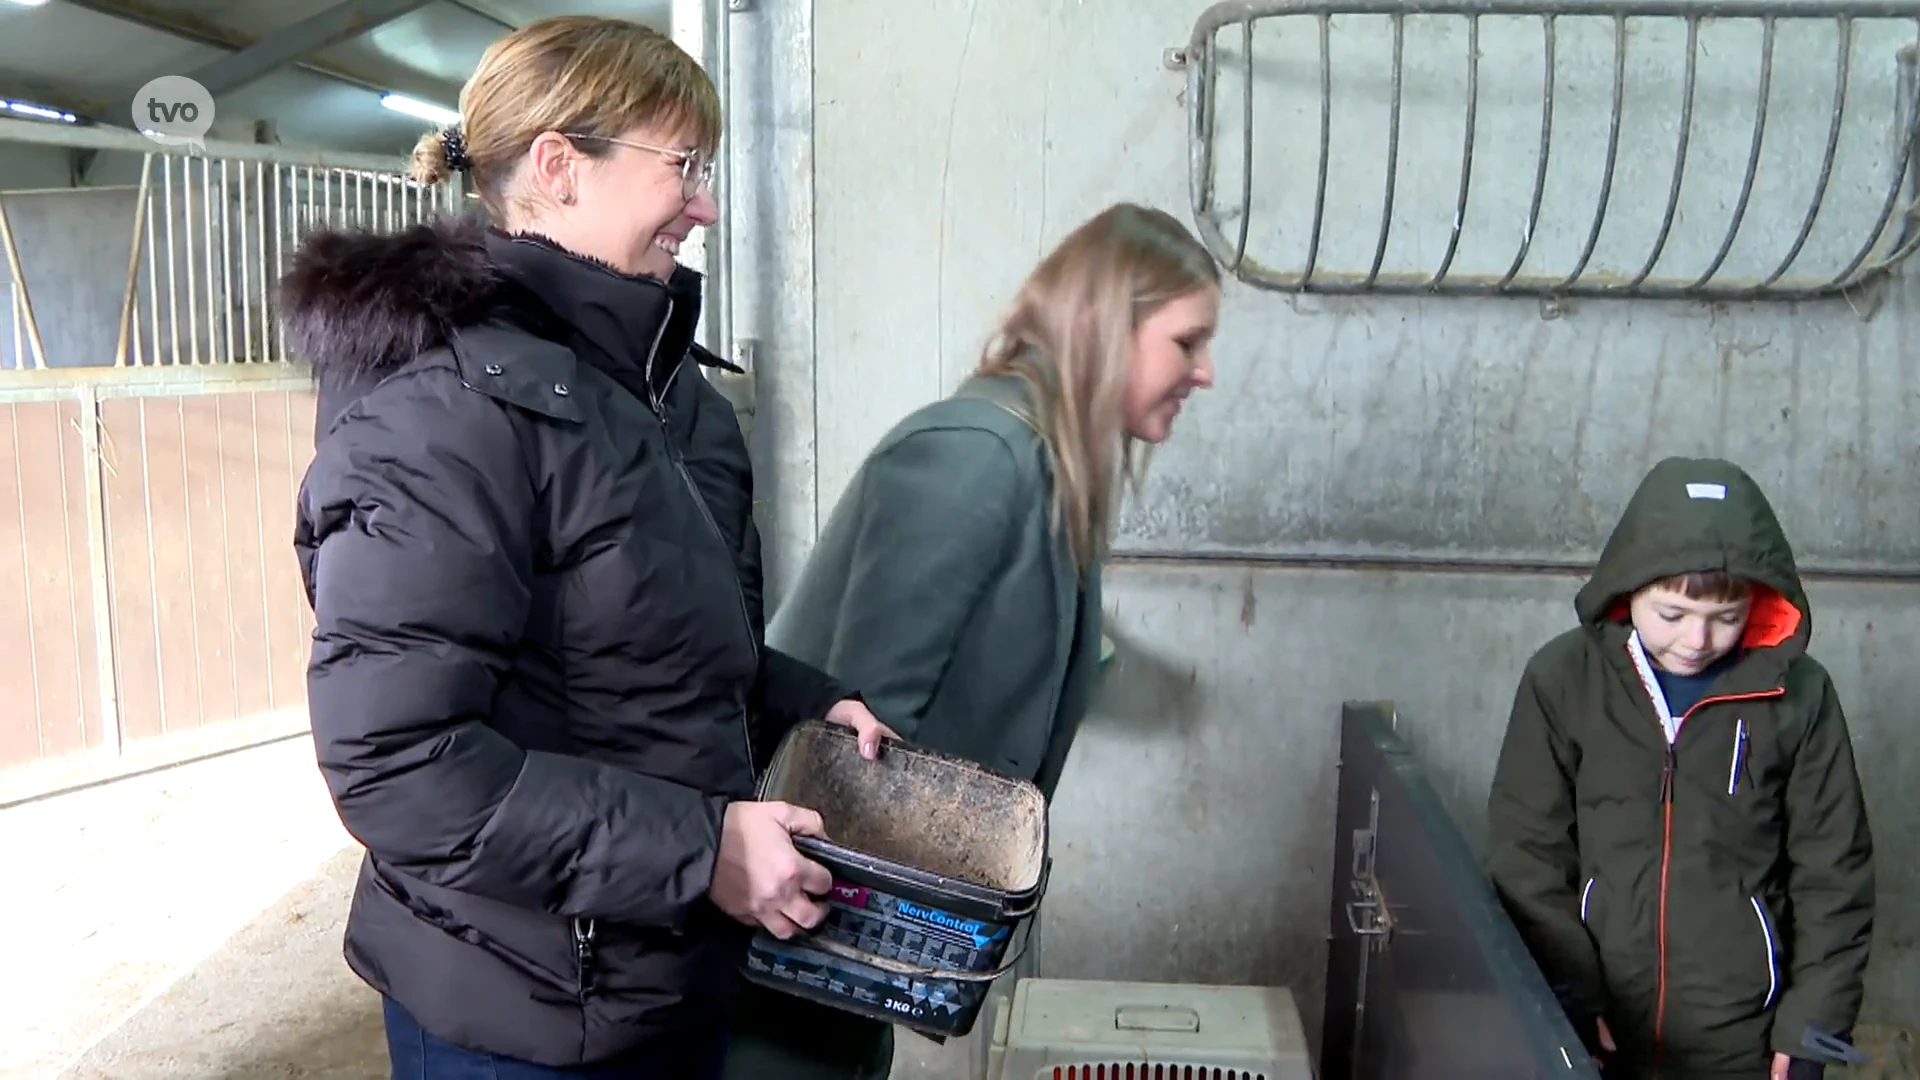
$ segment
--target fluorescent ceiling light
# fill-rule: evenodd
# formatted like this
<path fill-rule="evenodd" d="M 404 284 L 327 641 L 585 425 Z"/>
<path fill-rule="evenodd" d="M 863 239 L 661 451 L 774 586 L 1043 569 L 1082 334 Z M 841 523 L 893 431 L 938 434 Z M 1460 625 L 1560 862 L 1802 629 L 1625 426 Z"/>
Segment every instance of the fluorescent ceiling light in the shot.
<path fill-rule="evenodd" d="M 11 2 L 21 6 L 42 6 L 47 0 L 11 0 Z"/>
<path fill-rule="evenodd" d="M 74 114 L 22 101 L 0 99 L 0 108 L 10 112 L 39 119 L 70 123 L 77 123 L 77 118 Z"/>
<path fill-rule="evenodd" d="M 442 126 L 451 126 L 459 123 L 460 117 L 458 112 L 394 93 L 387 93 L 382 96 L 381 103 L 386 108 L 407 115 L 426 120 Z"/>

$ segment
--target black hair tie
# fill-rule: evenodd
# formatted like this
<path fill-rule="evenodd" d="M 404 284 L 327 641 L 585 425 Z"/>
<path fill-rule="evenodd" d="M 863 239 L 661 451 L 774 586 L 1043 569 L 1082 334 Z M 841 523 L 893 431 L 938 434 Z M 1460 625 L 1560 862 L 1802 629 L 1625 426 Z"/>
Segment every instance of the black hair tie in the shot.
<path fill-rule="evenodd" d="M 471 169 L 472 161 L 468 156 L 464 137 L 459 126 L 455 125 L 444 129 L 440 136 L 445 159 L 450 169 L 457 172 L 465 172 Z"/>

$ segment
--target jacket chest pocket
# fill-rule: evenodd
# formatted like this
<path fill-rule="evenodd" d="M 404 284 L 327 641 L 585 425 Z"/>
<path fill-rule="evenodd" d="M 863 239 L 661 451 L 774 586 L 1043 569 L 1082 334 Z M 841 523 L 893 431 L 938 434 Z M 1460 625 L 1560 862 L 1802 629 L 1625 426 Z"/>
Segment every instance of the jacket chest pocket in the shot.
<path fill-rule="evenodd" d="M 1751 792 L 1757 786 L 1754 777 L 1752 754 L 1753 738 L 1746 720 L 1742 717 L 1737 719 L 1727 752 L 1728 763 L 1725 789 L 1727 796 L 1736 797 L 1744 790 Z"/>
<path fill-rule="evenodd" d="M 1731 723 L 1716 724 L 1711 731 L 1702 733 L 1705 750 L 1701 755 L 1710 763 L 1712 788 L 1721 797 L 1739 803 L 1763 803 L 1779 796 L 1791 759 L 1779 746 L 1779 733 L 1769 717 L 1736 714 Z"/>

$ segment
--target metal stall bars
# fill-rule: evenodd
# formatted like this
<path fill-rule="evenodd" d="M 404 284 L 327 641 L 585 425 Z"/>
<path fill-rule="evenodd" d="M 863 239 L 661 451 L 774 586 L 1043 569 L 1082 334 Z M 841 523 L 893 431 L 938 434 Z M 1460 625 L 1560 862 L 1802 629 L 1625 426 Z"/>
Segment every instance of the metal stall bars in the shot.
<path fill-rule="evenodd" d="M 276 325 L 274 286 L 302 235 L 318 226 L 402 227 L 464 204 L 457 189 L 422 189 L 398 175 L 399 159 L 208 142 L 205 153 L 187 153 L 123 132 L 0 119 L 0 142 L 105 153 L 93 171 L 121 170 L 135 184 L 0 194 L 12 316 L 0 357 L 0 442 L 10 450 L 14 468 L 0 471 L 0 621 L 23 630 L 0 655 L 0 680 L 11 706 L 0 714 L 0 804 L 82 782 L 305 730 L 303 665 L 310 622 L 289 548 L 293 497 L 312 447 L 310 383 Z"/>
<path fill-rule="evenodd" d="M 1916 101 L 1912 39 L 1920 30 L 1920 3 L 1913 0 L 1229 0 L 1203 12 L 1186 47 L 1170 51 L 1168 65 L 1186 69 L 1192 210 L 1203 241 L 1241 281 L 1259 288 L 1295 293 L 1798 300 L 1840 295 L 1888 275 L 1920 245 L 1914 224 Z M 1388 24 L 1390 62 L 1362 68 L 1360 96 L 1379 95 L 1378 67 L 1386 68 L 1384 132 L 1335 116 L 1335 40 L 1358 35 L 1370 19 Z M 1288 187 L 1288 177 L 1255 183 L 1264 144 L 1309 134 L 1290 123 L 1317 96 L 1317 150 L 1305 228 L 1262 228 L 1263 209 L 1284 220 L 1305 201 L 1270 193 Z M 1602 151 L 1576 155 L 1582 135 L 1561 115 L 1588 84 L 1608 87 Z M 1428 267 L 1388 268 L 1389 242 L 1429 175 L 1435 197 L 1407 243 Z M 1238 204 L 1223 205 L 1221 110 L 1238 109 Z M 1532 52 L 1537 91 L 1489 85 L 1517 69 L 1484 57 L 1504 47 Z M 1616 242 L 1610 267 L 1595 256 L 1623 201 L 1637 216 L 1638 238 Z M 1277 42 L 1291 26 L 1313 29 L 1315 59 L 1293 64 Z M 1346 266 L 1329 266 L 1328 245 L 1359 234 L 1370 240 Z M 1384 147 L 1384 160 L 1356 164 L 1351 176 L 1335 175 L 1358 143 Z M 1568 27 L 1604 25 L 1607 41 L 1569 48 Z M 1409 50 L 1409 24 L 1432 27 L 1444 48 Z M 1574 194 L 1548 199 L 1550 163 L 1573 175 Z M 1444 155 L 1429 169 L 1406 161 L 1409 139 Z M 1645 181 L 1645 199 L 1622 198 L 1620 178 L 1628 170 Z M 1238 101 L 1218 89 L 1224 67 L 1244 73 Z M 1559 267 L 1542 267 L 1542 237 L 1559 232 Z M 1318 92 L 1281 85 L 1311 67 Z M 1805 116 L 1804 130 L 1773 131 L 1781 114 Z M 1471 268 L 1461 268 L 1477 231 L 1485 237 Z M 1290 270 L 1266 250 L 1303 252 Z M 1680 70 L 1678 92 L 1650 88 Z M 1771 198 L 1763 215 L 1751 213 L 1762 188 Z M 1491 180 L 1500 195 L 1473 200 Z M 1741 230 L 1759 216 L 1765 233 Z M 1457 108 L 1463 123 L 1438 118 Z M 1750 120 L 1734 106 L 1750 100 Z"/>

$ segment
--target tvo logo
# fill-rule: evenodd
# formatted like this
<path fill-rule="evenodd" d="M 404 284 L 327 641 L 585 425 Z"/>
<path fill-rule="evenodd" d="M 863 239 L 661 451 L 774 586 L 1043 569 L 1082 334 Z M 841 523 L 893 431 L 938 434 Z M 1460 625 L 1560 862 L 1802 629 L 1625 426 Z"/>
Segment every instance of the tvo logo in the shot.
<path fill-rule="evenodd" d="M 172 124 L 178 121 L 191 124 L 197 122 L 199 115 L 199 108 L 196 102 L 184 101 L 166 103 L 150 96 L 147 101 L 147 119 L 154 124 Z"/>
<path fill-rule="evenodd" d="M 191 147 L 205 152 L 205 137 L 214 123 L 215 105 L 210 92 L 195 80 L 184 76 L 170 75 L 157 78 L 144 85 L 135 95 L 131 111 L 134 127 L 146 137 L 163 145 Z"/>

